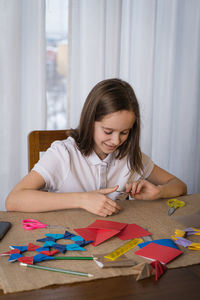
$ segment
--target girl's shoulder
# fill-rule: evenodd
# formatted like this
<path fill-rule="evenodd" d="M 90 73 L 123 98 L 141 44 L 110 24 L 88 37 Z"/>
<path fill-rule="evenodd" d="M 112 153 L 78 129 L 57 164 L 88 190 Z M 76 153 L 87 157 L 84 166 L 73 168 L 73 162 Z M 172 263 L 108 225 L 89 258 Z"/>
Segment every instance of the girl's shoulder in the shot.
<path fill-rule="evenodd" d="M 75 140 L 71 137 L 66 138 L 68 139 L 62 140 L 57 140 L 52 143 L 50 147 L 52 149 L 55 151 L 55 150 L 60 151 L 67 151 L 69 152 L 73 151 L 77 151 L 77 148 Z"/>

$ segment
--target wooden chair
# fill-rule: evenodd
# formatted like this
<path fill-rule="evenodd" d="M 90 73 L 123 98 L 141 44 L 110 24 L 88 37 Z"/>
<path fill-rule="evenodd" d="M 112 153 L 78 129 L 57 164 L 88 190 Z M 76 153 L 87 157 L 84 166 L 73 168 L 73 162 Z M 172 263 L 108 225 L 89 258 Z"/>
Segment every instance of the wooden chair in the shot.
<path fill-rule="evenodd" d="M 66 139 L 69 135 L 69 130 L 40 130 L 38 131 L 32 131 L 28 136 L 28 167 L 29 171 L 32 169 L 35 164 L 39 160 L 40 154 L 40 152 L 45 151 L 50 147 L 51 143 L 55 141 L 56 140 L 62 140 Z"/>

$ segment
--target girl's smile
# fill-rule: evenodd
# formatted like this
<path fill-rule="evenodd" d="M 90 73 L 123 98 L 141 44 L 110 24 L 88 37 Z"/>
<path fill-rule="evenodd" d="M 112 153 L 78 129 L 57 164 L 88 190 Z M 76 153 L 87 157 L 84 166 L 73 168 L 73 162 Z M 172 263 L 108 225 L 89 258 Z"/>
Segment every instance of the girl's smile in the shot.
<path fill-rule="evenodd" d="M 103 160 L 108 154 L 113 152 L 121 145 L 125 142 L 128 137 L 130 129 L 131 129 L 135 121 L 135 114 L 131 111 L 124 110 L 118 111 L 107 115 L 100 121 L 96 121 L 94 125 L 94 150 L 99 157 Z"/>

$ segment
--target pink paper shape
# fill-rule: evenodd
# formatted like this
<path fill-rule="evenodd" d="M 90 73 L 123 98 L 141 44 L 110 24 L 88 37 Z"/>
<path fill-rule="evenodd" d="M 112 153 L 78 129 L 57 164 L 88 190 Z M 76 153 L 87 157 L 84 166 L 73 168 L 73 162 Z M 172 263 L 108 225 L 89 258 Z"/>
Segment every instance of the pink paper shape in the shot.
<path fill-rule="evenodd" d="M 127 223 L 122 223 L 110 221 L 102 220 L 96 220 L 96 221 L 87 227 L 86 228 L 82 228 L 74 229 L 75 233 L 76 232 L 86 240 L 92 240 L 95 241 L 91 244 L 94 246 L 96 246 L 108 239 L 118 234 L 121 230 L 127 226 Z"/>
<path fill-rule="evenodd" d="M 151 233 L 141 227 L 136 224 L 129 224 L 116 236 L 122 240 L 127 240 L 135 238 L 139 238 L 139 237 L 151 235 Z"/>
<path fill-rule="evenodd" d="M 181 254 L 183 252 L 177 249 L 161 245 L 153 243 L 151 243 L 134 253 L 137 255 L 152 260 L 158 260 L 162 263 L 166 264 Z"/>

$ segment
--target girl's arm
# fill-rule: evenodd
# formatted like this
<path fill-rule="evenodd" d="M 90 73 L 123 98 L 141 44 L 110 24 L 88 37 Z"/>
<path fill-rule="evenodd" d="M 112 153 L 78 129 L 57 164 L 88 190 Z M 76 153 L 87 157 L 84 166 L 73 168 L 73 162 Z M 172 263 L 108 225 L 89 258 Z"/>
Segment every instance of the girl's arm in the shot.
<path fill-rule="evenodd" d="M 179 196 L 187 193 L 187 188 L 186 184 L 176 177 L 156 165 L 154 165 L 154 167 L 150 175 L 147 179 L 148 180 L 139 180 L 131 184 L 127 184 L 126 187 L 126 191 L 130 193 L 133 198 L 143 200 L 152 200 L 162 198 L 166 198 Z"/>
<path fill-rule="evenodd" d="M 66 193 L 46 192 L 41 190 L 45 185 L 45 181 L 41 175 L 35 171 L 32 171 L 22 179 L 14 188 L 7 197 L 6 202 L 6 209 L 9 211 L 34 212 L 39 212 L 60 210 L 72 208 L 82 208 L 97 215 L 102 216 L 112 215 L 113 213 L 117 213 L 121 208 L 116 202 L 108 198 L 106 194 L 113 192 L 117 189 L 117 186 L 113 188 L 107 188 L 107 189 L 89 192 L 75 193 L 77 192 L 70 193 Z"/>

